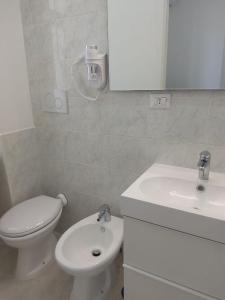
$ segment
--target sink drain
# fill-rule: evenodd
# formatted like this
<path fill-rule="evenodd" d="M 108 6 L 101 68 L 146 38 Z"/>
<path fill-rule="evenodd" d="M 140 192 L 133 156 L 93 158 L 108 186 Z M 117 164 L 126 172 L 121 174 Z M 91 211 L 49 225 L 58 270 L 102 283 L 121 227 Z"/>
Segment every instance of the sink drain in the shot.
<path fill-rule="evenodd" d="M 97 249 L 94 249 L 92 252 L 92 256 L 97 257 L 101 255 L 101 250 Z"/>

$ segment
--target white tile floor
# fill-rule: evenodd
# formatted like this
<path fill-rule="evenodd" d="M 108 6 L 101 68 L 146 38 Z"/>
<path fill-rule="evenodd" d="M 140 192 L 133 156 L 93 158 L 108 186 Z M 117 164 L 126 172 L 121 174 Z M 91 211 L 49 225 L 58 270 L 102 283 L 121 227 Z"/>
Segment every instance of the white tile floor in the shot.
<path fill-rule="evenodd" d="M 55 263 L 54 263 L 49 266 L 36 278 L 32 280 L 24 281 L 18 281 L 14 278 L 13 274 L 14 268 L 15 270 L 16 256 L 17 254 L 15 250 L 0 244 L 0 300 L 68 300 L 72 286 L 72 278 L 59 269 Z M 120 254 L 116 262 L 116 268 L 117 272 L 116 281 L 109 296 L 109 300 L 121 300 L 120 291 L 122 287 L 123 283 L 122 258 Z"/>

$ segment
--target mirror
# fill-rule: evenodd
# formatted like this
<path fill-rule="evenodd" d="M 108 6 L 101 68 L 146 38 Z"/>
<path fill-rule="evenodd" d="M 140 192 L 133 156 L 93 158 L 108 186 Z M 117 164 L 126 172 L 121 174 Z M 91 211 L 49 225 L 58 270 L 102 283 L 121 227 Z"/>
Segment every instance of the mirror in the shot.
<path fill-rule="evenodd" d="M 109 61 L 110 83 L 110 90 L 154 90 L 177 89 L 225 89 L 225 0 L 122 0 L 108 0 Z"/>

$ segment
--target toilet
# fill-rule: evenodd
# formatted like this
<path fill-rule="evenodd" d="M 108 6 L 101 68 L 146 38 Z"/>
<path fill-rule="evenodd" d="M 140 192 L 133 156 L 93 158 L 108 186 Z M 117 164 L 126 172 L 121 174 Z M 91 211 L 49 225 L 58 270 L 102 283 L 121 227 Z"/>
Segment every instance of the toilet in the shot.
<path fill-rule="evenodd" d="M 18 254 L 16 270 L 16 276 L 18 279 L 25 280 L 33 278 L 45 267 L 51 262 L 54 256 L 54 250 L 57 242 L 53 232 L 60 218 L 63 207 L 68 203 L 63 193 L 54 198 L 43 195 L 27 200 L 13 207 L 2 216 L 0 220 L 0 238 L 8 245 L 18 249 Z"/>
<path fill-rule="evenodd" d="M 114 275 L 115 260 L 122 245 L 123 239 L 123 219 L 111 215 L 111 221 L 102 223 L 98 221 L 99 216 L 97 213 L 86 218 L 75 224 L 65 232 L 59 240 L 56 247 L 55 252 L 56 260 L 61 268 L 66 272 L 74 277 L 74 283 L 70 298 L 70 300 L 107 300 L 110 289 L 113 283 Z"/>

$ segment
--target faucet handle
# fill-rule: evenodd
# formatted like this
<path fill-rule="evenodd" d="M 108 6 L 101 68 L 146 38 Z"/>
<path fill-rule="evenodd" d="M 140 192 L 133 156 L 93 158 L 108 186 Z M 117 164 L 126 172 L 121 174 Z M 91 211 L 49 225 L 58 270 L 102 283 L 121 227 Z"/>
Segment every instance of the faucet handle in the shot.
<path fill-rule="evenodd" d="M 110 212 L 110 206 L 107 204 L 103 204 L 101 207 L 100 205 L 99 212 L 103 211 L 103 212 L 107 211 Z"/>
<path fill-rule="evenodd" d="M 110 221 L 111 219 L 111 213 L 110 206 L 106 204 L 103 204 L 99 209 L 99 214 L 97 220 L 99 222 L 103 216 L 104 216 L 104 217 L 106 221 Z"/>
<path fill-rule="evenodd" d="M 205 161 L 206 162 L 210 160 L 211 156 L 210 152 L 206 150 L 204 152 L 203 150 L 200 154 L 200 161 Z"/>
<path fill-rule="evenodd" d="M 198 162 L 199 172 L 199 179 L 203 180 L 207 180 L 209 179 L 209 175 L 210 163 L 211 155 L 209 151 L 202 151 L 200 154 L 200 158 Z"/>

